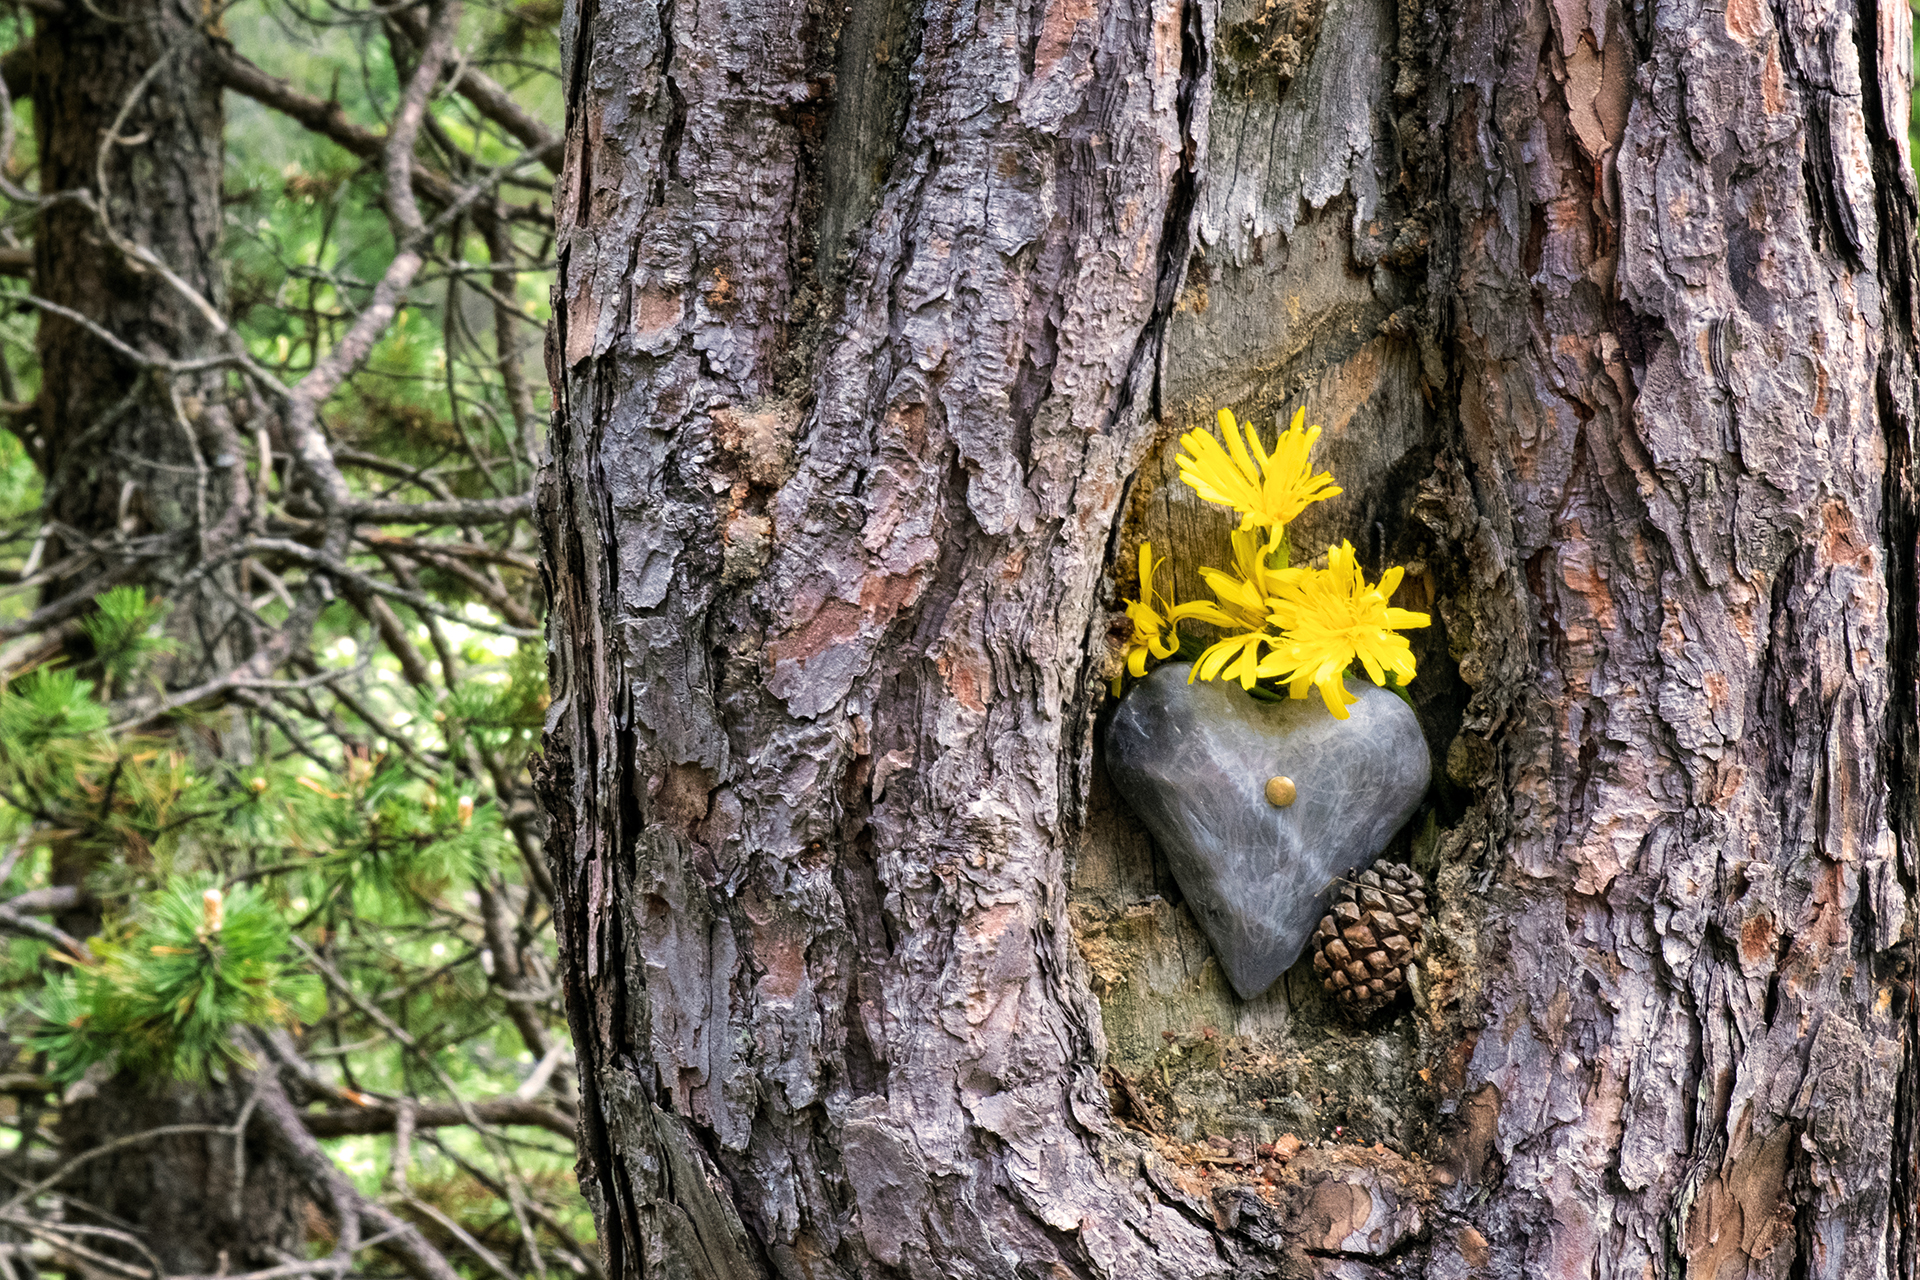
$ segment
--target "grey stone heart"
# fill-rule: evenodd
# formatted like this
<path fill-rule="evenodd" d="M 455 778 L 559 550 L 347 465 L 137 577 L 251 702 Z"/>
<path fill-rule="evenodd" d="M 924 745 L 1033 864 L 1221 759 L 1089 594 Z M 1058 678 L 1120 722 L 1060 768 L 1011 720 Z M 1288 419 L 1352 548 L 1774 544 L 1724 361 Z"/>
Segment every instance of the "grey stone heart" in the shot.
<path fill-rule="evenodd" d="M 1348 682 L 1359 698 L 1344 722 L 1331 717 L 1316 693 L 1305 700 L 1258 701 L 1231 682 L 1188 682 L 1188 665 L 1169 663 L 1133 685 L 1112 718 L 1106 738 L 1108 772 L 1118 792 L 1152 832 L 1233 987 L 1244 1000 L 1261 993 L 1298 958 L 1326 907 L 1329 887 L 1338 877 L 1369 865 L 1418 807 L 1428 787 L 1431 759 L 1414 712 L 1401 698 L 1362 679 Z M 1283 808 L 1268 802 L 1265 785 L 1276 776 L 1293 780 L 1297 798 Z"/>

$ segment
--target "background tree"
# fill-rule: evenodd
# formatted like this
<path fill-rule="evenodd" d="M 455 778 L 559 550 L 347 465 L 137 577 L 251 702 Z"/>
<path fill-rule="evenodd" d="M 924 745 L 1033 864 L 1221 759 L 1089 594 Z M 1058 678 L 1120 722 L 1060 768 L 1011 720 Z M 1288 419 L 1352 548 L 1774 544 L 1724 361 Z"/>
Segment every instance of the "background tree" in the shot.
<path fill-rule="evenodd" d="M 15 1140 L 1 1157 L 0 1269 L 122 1276 L 407 1270 L 418 1275 L 596 1273 L 591 1228 L 571 1184 L 572 1078 L 550 978 L 549 888 L 523 764 L 545 704 L 528 494 L 541 432 L 529 376 L 551 245 L 544 167 L 556 166 L 553 14 L 535 5 L 70 4 L 36 0 L 9 18 L 0 236 L 0 409 L 13 433 L 0 447 L 8 513 L 0 604 L 0 929 L 13 935 L 0 1002 Z"/>
<path fill-rule="evenodd" d="M 1901 4 L 1396 4 L 1376 0 L 686 7 L 609 0 L 563 20 L 569 117 L 551 373 L 562 403 L 542 505 L 556 625 L 546 790 L 570 1013 L 581 1055 L 583 1179 L 618 1276 L 1913 1275 L 1916 1269 L 1915 756 L 1914 183 L 1905 147 L 1911 29 Z M 1413 692 L 1442 778 L 1404 843 L 1438 904 L 1418 1005 L 1366 1028 L 1339 1025 L 1304 969 L 1258 1001 L 1232 999 L 1142 833 L 1103 784 L 1098 733 L 1135 541 L 1216 555 L 1225 526 L 1169 482 L 1174 435 L 1227 405 L 1265 425 L 1302 402 L 1328 429 L 1321 456 L 1348 491 L 1299 521 L 1296 546 L 1357 530 L 1366 567 L 1412 562 L 1399 605 L 1433 611 Z"/>

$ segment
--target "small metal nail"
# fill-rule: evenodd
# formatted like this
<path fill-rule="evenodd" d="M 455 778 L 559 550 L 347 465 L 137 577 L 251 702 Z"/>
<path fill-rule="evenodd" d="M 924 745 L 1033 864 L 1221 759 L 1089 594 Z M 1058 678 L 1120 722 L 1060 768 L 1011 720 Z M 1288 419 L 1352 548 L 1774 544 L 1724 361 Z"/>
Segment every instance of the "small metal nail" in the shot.
<path fill-rule="evenodd" d="M 1292 779 L 1284 776 L 1273 776 L 1265 783 L 1265 797 L 1275 807 L 1285 807 L 1291 805 L 1297 797 L 1297 788 Z"/>

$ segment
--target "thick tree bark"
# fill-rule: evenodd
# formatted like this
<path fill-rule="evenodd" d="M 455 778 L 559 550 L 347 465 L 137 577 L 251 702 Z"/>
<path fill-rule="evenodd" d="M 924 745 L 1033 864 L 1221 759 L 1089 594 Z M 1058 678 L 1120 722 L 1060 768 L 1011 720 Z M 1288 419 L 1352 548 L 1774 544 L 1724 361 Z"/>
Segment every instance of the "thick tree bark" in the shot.
<path fill-rule="evenodd" d="M 571 10 L 553 464 L 543 496 L 556 624 L 546 792 L 582 1089 L 582 1171 L 615 1275 L 919 1276 L 1308 1274 L 1914 1276 L 1920 1257 L 1913 927 L 1917 815 L 1914 185 L 1906 150 L 1908 22 L 1904 5 L 1598 5 L 1213 2 L 709 8 L 605 0 Z M 1214 560 L 1227 523 L 1169 482 L 1172 435 L 1226 403 L 1262 418 L 1304 400 L 1348 494 L 1300 523 L 1302 545 L 1350 536 L 1370 565 L 1411 560 L 1405 605 L 1434 609 L 1415 693 L 1443 779 L 1404 845 L 1434 884 L 1438 912 L 1418 1010 L 1373 1028 L 1340 1028 L 1306 981 L 1242 1003 L 1227 992 L 1142 834 L 1102 783 L 1094 746 L 1122 555 L 1140 535 Z M 1307 1142 L 1282 1173 L 1206 1158 L 1175 1139 L 1279 1137 Z"/>
<path fill-rule="evenodd" d="M 38 296 L 89 319 L 150 362 L 189 360 L 223 352 L 203 308 L 221 311 L 227 297 L 219 259 L 224 115 L 214 53 L 197 10 L 168 0 L 142 0 L 123 15 L 98 14 L 81 5 L 36 18 L 34 97 L 42 192 L 90 194 L 86 201 L 60 200 L 45 208 L 34 241 L 33 285 Z M 91 551 L 43 590 L 48 604 L 102 575 L 168 586 L 205 546 L 235 532 L 246 511 L 247 478 L 221 369 L 167 377 L 114 349 L 63 314 L 45 313 L 37 335 L 43 382 L 27 437 L 47 480 L 50 537 L 43 563 L 58 565 L 64 552 Z M 232 571 L 175 595 L 170 626 L 183 643 L 170 683 L 186 686 L 243 658 L 252 645 L 229 602 L 236 585 Z M 172 271 L 184 291 L 135 255 L 140 250 Z"/>
<path fill-rule="evenodd" d="M 36 293 L 95 322 L 151 362 L 199 359 L 220 350 L 201 305 L 225 306 L 221 269 L 222 93 L 200 11 L 166 0 L 145 0 L 113 15 L 79 3 L 38 19 L 34 89 L 42 191 L 103 193 L 111 237 L 88 204 L 64 201 L 46 208 L 33 244 Z M 221 371 L 169 376 L 115 351 L 75 321 L 47 313 L 38 331 L 42 380 L 31 444 L 47 478 L 48 564 L 68 566 L 43 592 L 54 603 L 107 576 L 172 598 L 167 627 L 179 644 L 165 677 L 172 686 L 190 686 L 237 663 L 253 646 L 232 603 L 239 584 L 230 568 L 205 575 L 189 590 L 176 582 L 208 546 L 235 535 L 247 510 L 246 473 Z M 302 1184 L 256 1134 L 241 1154 L 230 1135 L 189 1135 L 162 1138 L 82 1167 L 80 1198 L 116 1227 L 137 1230 L 169 1272 L 195 1273 L 270 1265 L 305 1241 Z M 147 1129 L 186 1124 L 231 1125 L 244 1099 L 229 1088 L 151 1085 L 126 1074 L 88 1084 L 62 1111 L 60 1138 L 68 1156 Z M 97 868 L 98 850 L 56 845 L 55 882 L 83 886 Z M 98 906 L 85 896 L 60 926 L 82 938 L 99 927 Z M 126 246 L 144 248 L 173 271 L 199 302 L 127 253 Z M 213 751 L 245 746 L 236 742 L 202 744 Z M 89 657 L 75 635 L 75 658 Z"/>
<path fill-rule="evenodd" d="M 272 1141 L 269 1126 L 254 1119 L 242 1146 L 230 1132 L 177 1135 L 141 1143 L 85 1164 L 63 1190 L 104 1215 L 100 1221 L 136 1231 L 168 1274 L 210 1274 L 270 1266 L 282 1259 L 277 1252 L 297 1250 L 306 1238 L 307 1216 L 315 1208 L 303 1182 L 292 1175 Z M 84 1087 L 63 1109 L 61 1135 L 68 1153 L 78 1153 L 165 1124 L 230 1129 L 249 1094 L 245 1084 L 153 1084 L 118 1076 L 95 1090 Z M 102 1249 L 139 1266 L 148 1263 L 147 1255 L 108 1244 Z"/>

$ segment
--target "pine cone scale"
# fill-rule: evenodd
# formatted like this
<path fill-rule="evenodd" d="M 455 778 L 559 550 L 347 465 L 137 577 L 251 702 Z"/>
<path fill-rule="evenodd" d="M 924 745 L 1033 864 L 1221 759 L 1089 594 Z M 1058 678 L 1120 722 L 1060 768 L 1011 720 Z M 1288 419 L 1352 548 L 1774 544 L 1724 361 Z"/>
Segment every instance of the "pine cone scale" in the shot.
<path fill-rule="evenodd" d="M 1314 970 L 1337 1005 L 1355 1019 L 1364 1019 L 1395 1000 L 1407 985 L 1406 967 L 1417 958 L 1424 936 L 1427 897 L 1419 877 L 1410 867 L 1382 859 L 1366 870 L 1336 884 L 1329 913 L 1321 919 L 1312 941 Z"/>

